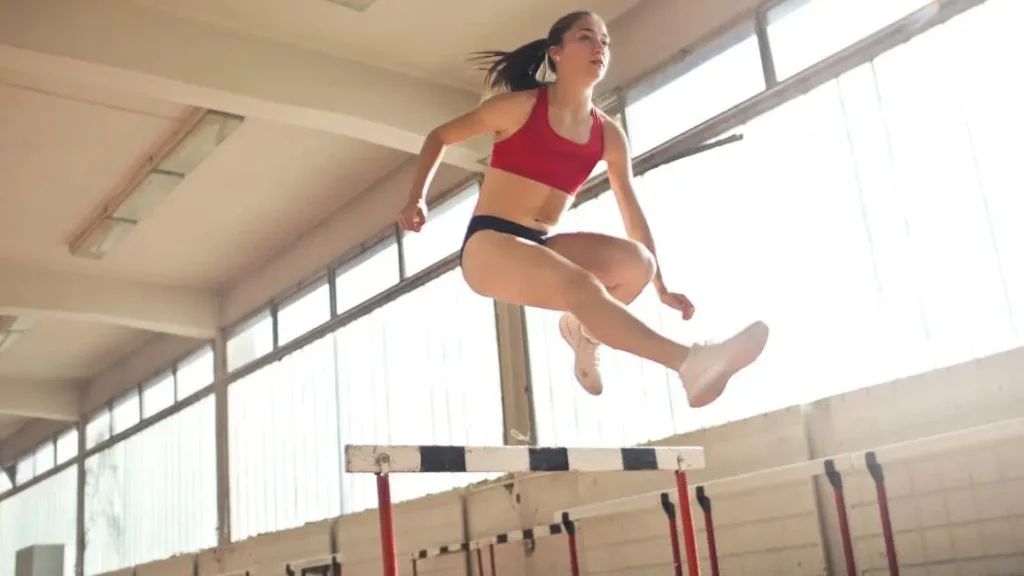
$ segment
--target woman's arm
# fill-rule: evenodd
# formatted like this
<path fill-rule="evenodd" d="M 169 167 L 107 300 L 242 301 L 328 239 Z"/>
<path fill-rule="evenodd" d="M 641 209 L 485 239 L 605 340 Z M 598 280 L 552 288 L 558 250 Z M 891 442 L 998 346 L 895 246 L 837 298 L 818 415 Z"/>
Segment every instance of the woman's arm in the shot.
<path fill-rule="evenodd" d="M 487 100 L 472 111 L 462 115 L 432 130 L 427 136 L 420 151 L 410 194 L 410 204 L 422 200 L 435 174 L 446 146 L 459 143 L 487 133 L 495 133 L 514 130 L 513 123 L 523 121 L 535 97 L 533 91 L 499 94 Z"/>
<path fill-rule="evenodd" d="M 654 240 L 646 219 L 639 204 L 633 185 L 633 171 L 628 141 L 624 132 L 619 125 L 606 116 L 605 121 L 605 151 L 604 158 L 607 164 L 609 182 L 617 203 L 628 237 L 644 245 L 658 261 Z M 663 294 L 667 292 L 662 278 L 660 265 L 657 265 L 653 282 L 659 293 Z"/>
<path fill-rule="evenodd" d="M 440 164 L 441 158 L 446 147 L 489 132 L 499 133 L 517 129 L 516 122 L 523 123 L 535 98 L 535 93 L 527 91 L 497 95 L 489 99 L 470 112 L 462 115 L 432 130 L 427 136 L 420 151 L 407 202 L 396 218 L 402 229 L 419 232 L 425 223 L 427 210 L 425 196 Z"/>
<path fill-rule="evenodd" d="M 614 193 L 628 236 L 648 248 L 655 260 L 655 271 L 653 282 L 662 303 L 681 312 L 682 318 L 687 321 L 694 315 L 695 308 L 691 301 L 683 294 L 670 292 L 664 283 L 652 235 L 646 219 L 639 204 L 633 185 L 633 175 L 631 158 L 625 133 L 615 122 L 606 117 L 605 159 L 607 163 L 609 182 Z"/>

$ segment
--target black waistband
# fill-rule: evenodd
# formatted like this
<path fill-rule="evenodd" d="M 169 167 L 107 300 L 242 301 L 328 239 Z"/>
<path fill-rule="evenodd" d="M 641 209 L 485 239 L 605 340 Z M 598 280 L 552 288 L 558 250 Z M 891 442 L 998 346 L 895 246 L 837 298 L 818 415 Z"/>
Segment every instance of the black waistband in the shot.
<path fill-rule="evenodd" d="M 544 244 L 547 239 L 547 233 L 543 231 L 534 229 L 506 219 L 494 216 L 484 215 L 475 215 L 470 220 L 464 240 L 463 246 L 473 233 L 482 230 L 491 230 L 512 235 L 540 244 Z"/>

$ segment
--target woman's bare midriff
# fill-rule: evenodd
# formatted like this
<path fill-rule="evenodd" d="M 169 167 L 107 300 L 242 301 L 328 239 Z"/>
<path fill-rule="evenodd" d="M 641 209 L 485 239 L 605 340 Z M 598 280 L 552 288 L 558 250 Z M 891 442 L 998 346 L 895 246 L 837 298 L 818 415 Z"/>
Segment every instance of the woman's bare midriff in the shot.
<path fill-rule="evenodd" d="M 574 197 L 562 191 L 515 174 L 494 168 L 487 168 L 474 215 L 489 215 L 503 218 L 530 228 L 548 232 L 558 223 L 561 217 L 572 204 Z"/>

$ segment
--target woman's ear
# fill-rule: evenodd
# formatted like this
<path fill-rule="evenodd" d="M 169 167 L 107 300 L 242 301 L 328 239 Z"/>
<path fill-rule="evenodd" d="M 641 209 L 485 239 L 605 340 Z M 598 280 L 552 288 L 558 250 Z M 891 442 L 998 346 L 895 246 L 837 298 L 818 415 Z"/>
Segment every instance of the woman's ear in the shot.
<path fill-rule="evenodd" d="M 560 57 L 561 48 L 558 46 L 550 46 L 547 52 L 548 58 L 550 58 L 553 62 L 557 63 Z"/>

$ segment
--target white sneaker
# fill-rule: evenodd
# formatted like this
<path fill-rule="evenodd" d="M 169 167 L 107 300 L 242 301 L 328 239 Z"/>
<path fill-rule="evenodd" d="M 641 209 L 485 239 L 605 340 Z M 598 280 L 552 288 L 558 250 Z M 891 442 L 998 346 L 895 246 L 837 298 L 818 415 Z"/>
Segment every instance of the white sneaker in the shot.
<path fill-rule="evenodd" d="M 575 353 L 575 373 L 577 380 L 586 391 L 593 395 L 600 395 L 604 389 L 600 373 L 600 357 L 598 352 L 599 342 L 584 332 L 583 327 L 575 316 L 569 313 L 564 313 L 560 319 L 559 324 L 560 333 Z"/>
<path fill-rule="evenodd" d="M 763 350 L 769 334 L 768 326 L 764 322 L 756 321 L 732 337 L 720 343 L 695 344 L 684 362 L 678 371 L 691 406 L 695 408 L 706 406 L 718 398 L 723 392 L 730 378 L 757 359 Z"/>

